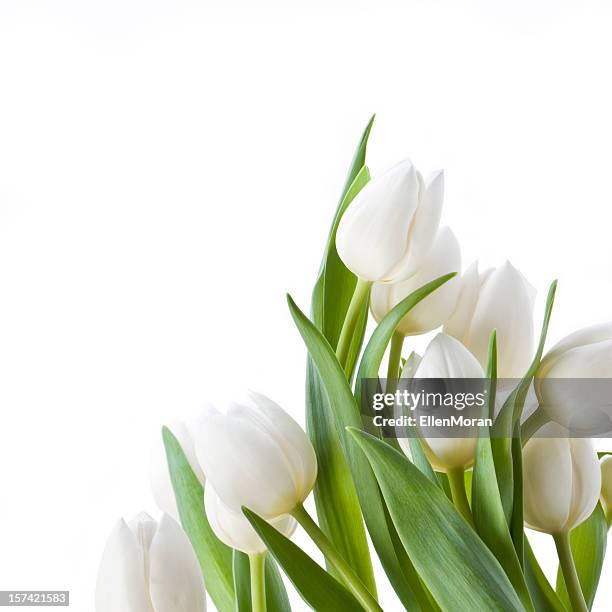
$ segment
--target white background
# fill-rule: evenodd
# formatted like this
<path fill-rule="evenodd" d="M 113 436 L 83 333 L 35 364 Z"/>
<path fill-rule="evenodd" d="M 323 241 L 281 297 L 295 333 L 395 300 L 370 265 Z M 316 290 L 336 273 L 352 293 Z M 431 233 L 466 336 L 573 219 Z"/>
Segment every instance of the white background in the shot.
<path fill-rule="evenodd" d="M 465 264 L 478 257 L 488 266 L 511 259 L 538 289 L 537 319 L 549 281 L 561 280 L 549 339 L 553 341 L 583 325 L 610 319 L 612 298 L 612 221 L 611 17 L 605 2 L 446 2 L 224 2 L 152 0 L 2 0 L 0 18 L 0 589 L 71 589 L 74 610 L 91 610 L 99 554 L 116 519 L 144 509 L 156 513 L 148 483 L 149 455 L 161 424 L 196 412 L 207 397 L 247 385 L 269 394 L 303 423 L 304 350 L 288 314 L 283 293 L 289 290 L 305 309 L 331 217 L 354 146 L 372 111 L 379 113 L 368 155 L 373 173 L 408 155 L 424 172 L 445 167 L 447 192 L 444 217 L 461 240 Z M 612 564 L 608 558 L 597 609 L 608 609 L 612 598 Z M 555 566 L 549 538 L 541 537 L 539 551 L 550 575 Z M 386 592 L 383 606 L 395 608 Z"/>

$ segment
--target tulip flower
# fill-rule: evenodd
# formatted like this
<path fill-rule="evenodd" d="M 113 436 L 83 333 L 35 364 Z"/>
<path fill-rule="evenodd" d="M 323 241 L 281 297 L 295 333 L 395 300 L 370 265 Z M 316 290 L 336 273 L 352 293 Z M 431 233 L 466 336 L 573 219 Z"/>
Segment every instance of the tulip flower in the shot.
<path fill-rule="evenodd" d="M 152 452 L 150 473 L 151 484 L 154 500 L 161 511 L 171 516 L 179 522 L 179 514 L 170 475 L 163 441 L 158 437 Z M 177 422 L 168 427 L 177 439 L 191 467 L 201 484 L 204 485 L 205 479 L 203 472 L 196 457 L 193 437 L 191 431 L 192 425 L 182 422 Z"/>
<path fill-rule="evenodd" d="M 573 610 L 587 610 L 572 556 L 568 532 L 589 517 L 597 505 L 601 490 L 601 470 L 597 455 L 589 438 L 568 438 L 568 430 L 555 423 L 549 423 L 539 430 L 538 437 L 531 438 L 523 448 L 524 518 L 526 524 L 533 529 L 551 534 L 555 541 L 562 571 Z"/>
<path fill-rule="evenodd" d="M 205 490 L 205 507 L 207 518 L 211 527 L 218 538 L 228 546 L 250 555 L 264 553 L 267 548 L 242 512 L 238 514 L 226 506 L 218 496 L 211 485 L 207 483 Z M 297 523 L 290 515 L 283 515 L 269 520 L 270 524 L 287 537 L 291 536 L 295 530 Z"/>
<path fill-rule="evenodd" d="M 457 340 L 440 332 L 429 344 L 415 371 L 412 363 L 406 363 L 411 372 L 403 371 L 402 378 L 410 377 L 413 370 L 415 379 L 430 378 L 448 379 L 446 378 L 469 379 L 484 378 L 484 372 L 478 360 Z M 458 509 L 468 521 L 472 521 L 464 483 L 464 470 L 473 463 L 477 440 L 476 436 L 456 438 L 428 437 L 424 435 L 421 440 L 424 451 L 434 469 L 447 473 L 453 496 L 453 500 Z M 398 441 L 405 454 L 410 458 L 411 456 L 409 439 L 401 437 Z"/>
<path fill-rule="evenodd" d="M 426 183 L 410 161 L 405 160 L 366 184 L 353 200 L 341 219 L 336 233 L 336 246 L 339 257 L 354 274 L 364 281 L 394 283 L 408 278 L 416 272 L 433 244 L 439 224 L 443 200 L 443 172 L 435 173 Z"/>
<path fill-rule="evenodd" d="M 444 332 L 458 339 L 473 353 L 485 369 L 488 356 L 488 347 L 490 335 L 494 328 L 497 333 L 498 359 L 498 378 L 523 378 L 533 357 L 534 335 L 533 315 L 535 291 L 521 273 L 508 262 L 498 268 L 479 274 L 477 261 L 466 270 L 461 280 L 461 289 L 454 313 L 444 325 Z"/>
<path fill-rule="evenodd" d="M 392 284 L 376 283 L 372 286 L 370 303 L 372 314 L 379 323 L 392 308 L 413 292 L 429 282 L 445 274 L 461 271 L 461 255 L 459 243 L 450 228 L 444 227 L 439 230 L 432 247 L 418 271 L 409 279 Z M 460 277 L 454 277 L 424 299 L 408 312 L 395 331 L 403 336 L 420 334 L 430 331 L 442 325 L 453 313 L 460 290 Z"/>
<path fill-rule="evenodd" d="M 562 383 L 559 379 L 612 379 L 612 322 L 592 326 L 572 333 L 554 346 L 543 359 L 536 374 L 535 387 L 541 408 L 549 419 L 577 432 L 593 434 L 602 434 L 612 430 L 612 407 L 609 397 L 609 384 L 593 382 L 586 393 L 586 385 L 575 382 Z"/>
<path fill-rule="evenodd" d="M 158 523 L 143 512 L 128 523 L 121 519 L 111 534 L 103 554 L 98 574 L 95 599 L 96 612 L 203 612 L 206 608 L 205 590 L 200 569 L 189 540 L 179 525 L 165 514 Z"/>
<path fill-rule="evenodd" d="M 612 519 L 612 455 L 605 455 L 601 460 L 601 476 L 602 480 L 601 495 L 601 501 L 609 523 Z"/>
<path fill-rule="evenodd" d="M 207 409 L 201 420 L 196 442 L 196 454 L 207 479 L 226 506 L 239 514 L 244 506 L 266 519 L 288 514 L 304 501 L 314 486 L 317 472 L 317 462 L 313 447 L 305 433 L 294 420 L 273 401 L 262 395 L 251 392 L 242 403 L 232 403 L 224 414 L 212 406 Z"/>

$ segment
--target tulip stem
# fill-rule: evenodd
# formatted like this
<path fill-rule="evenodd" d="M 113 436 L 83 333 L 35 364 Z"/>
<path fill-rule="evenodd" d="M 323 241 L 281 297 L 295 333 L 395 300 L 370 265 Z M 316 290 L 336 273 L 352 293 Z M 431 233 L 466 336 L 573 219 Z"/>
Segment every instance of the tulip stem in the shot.
<path fill-rule="evenodd" d="M 450 487 L 453 502 L 456 508 L 469 524 L 474 526 L 473 519 L 466 491 L 465 484 L 464 469 L 462 468 L 447 469 L 447 475 Z"/>
<path fill-rule="evenodd" d="M 521 439 L 523 446 L 527 443 L 527 441 L 535 435 L 540 428 L 547 424 L 550 420 L 544 411 L 539 406 L 525 421 L 521 427 Z"/>
<path fill-rule="evenodd" d="M 356 286 L 347 311 L 336 349 L 336 357 L 346 372 L 347 361 L 351 344 L 364 301 L 368 298 L 372 282 L 358 279 Z"/>
<path fill-rule="evenodd" d="M 397 380 L 400 374 L 400 365 L 402 349 L 404 341 L 404 336 L 396 331 L 393 335 L 391 341 L 387 373 L 387 386 L 385 391 L 389 393 L 393 393 L 397 386 Z"/>
<path fill-rule="evenodd" d="M 364 609 L 369 612 L 382 612 L 382 609 L 363 583 L 348 564 L 337 551 L 334 546 L 301 504 L 298 504 L 291 514 L 298 522 L 310 537 L 329 562 L 332 564 L 346 585 L 351 591 Z"/>
<path fill-rule="evenodd" d="M 251 595 L 252 612 L 266 612 L 265 575 L 265 561 L 266 553 L 261 553 L 249 554 L 250 579 Z"/>
<path fill-rule="evenodd" d="M 569 533 L 568 531 L 552 535 L 555 543 L 563 576 L 571 605 L 574 612 L 589 612 L 583 595 L 572 554 L 570 544 Z"/>

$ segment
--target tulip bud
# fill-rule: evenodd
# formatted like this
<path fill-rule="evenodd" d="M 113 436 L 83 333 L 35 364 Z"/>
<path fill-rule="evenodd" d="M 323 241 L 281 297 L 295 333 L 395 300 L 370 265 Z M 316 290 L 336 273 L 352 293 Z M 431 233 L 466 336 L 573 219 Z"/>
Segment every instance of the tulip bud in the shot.
<path fill-rule="evenodd" d="M 437 378 L 444 379 L 448 378 L 469 379 L 484 378 L 484 373 L 478 361 L 459 341 L 440 332 L 429 344 L 416 370 L 414 378 Z M 470 466 L 473 462 L 477 438 L 473 436 L 466 438 L 455 438 L 427 437 L 422 438 L 424 450 L 432 466 L 439 471 L 447 471 L 457 469 L 464 469 Z M 408 439 L 402 438 L 399 443 L 406 455 L 410 457 Z"/>
<path fill-rule="evenodd" d="M 248 554 L 256 554 L 266 552 L 266 547 L 243 513 L 234 512 L 223 503 L 209 483 L 206 484 L 205 491 L 205 507 L 207 518 L 212 529 L 218 538 L 228 546 Z M 291 536 L 295 530 L 297 523 L 290 515 L 282 515 L 267 521 L 281 533 L 287 537 Z"/>
<path fill-rule="evenodd" d="M 602 480 L 601 495 L 601 501 L 605 511 L 608 516 L 612 516 L 612 455 L 605 455 L 601 461 L 601 476 Z"/>
<path fill-rule="evenodd" d="M 353 200 L 341 219 L 336 233 L 336 246 L 338 254 L 346 266 L 362 280 L 392 283 L 407 279 L 415 273 L 434 242 L 439 223 L 443 200 L 443 173 L 438 172 L 426 183 L 410 161 L 405 160 L 366 184 Z"/>
<path fill-rule="evenodd" d="M 498 268 L 479 274 L 477 261 L 467 269 L 461 280 L 461 288 L 455 311 L 444 326 L 444 332 L 460 340 L 474 355 L 485 369 L 487 364 L 489 339 L 493 328 L 497 334 L 498 360 L 498 378 L 520 378 L 524 376 L 530 364 L 533 355 L 534 335 L 533 314 L 535 295 L 535 290 L 518 270 L 508 262 Z"/>
<path fill-rule="evenodd" d="M 180 523 L 179 515 L 171 479 L 163 440 L 159 435 L 152 449 L 150 471 L 151 488 L 155 502 L 161 511 L 169 515 Z M 201 484 L 204 485 L 205 479 L 204 474 L 197 460 L 195 453 L 195 447 L 190 425 L 183 422 L 177 422 L 169 426 L 169 428 L 179 443 L 191 467 Z"/>
<path fill-rule="evenodd" d="M 540 430 L 537 437 L 531 438 L 524 447 L 523 457 L 524 505 L 524 520 L 530 528 L 554 535 L 567 532 L 588 518 L 593 511 L 599 499 L 601 487 L 601 472 L 597 455 L 590 440 L 585 438 L 569 438 L 567 430 L 556 423 L 549 423 Z"/>
<path fill-rule="evenodd" d="M 543 359 L 536 374 L 535 389 L 542 409 L 550 419 L 570 429 L 584 433 L 606 433 L 612 426 L 612 408 L 609 397 L 609 384 L 591 384 L 587 393 L 584 385 L 576 383 L 561 384 L 558 379 L 578 379 L 582 378 L 597 379 L 605 379 L 612 378 L 612 322 L 592 326 L 572 333 L 554 346 Z"/>
<path fill-rule="evenodd" d="M 384 283 L 375 283 L 372 288 L 370 302 L 371 310 L 375 319 L 380 322 L 393 307 L 413 292 L 429 282 L 445 274 L 461 271 L 461 254 L 459 244 L 453 232 L 446 226 L 439 230 L 432 248 L 415 274 L 407 280 L 392 284 Z M 430 331 L 442 325 L 453 313 L 460 290 L 460 277 L 454 277 L 424 299 L 409 311 L 395 330 L 405 336 L 420 334 Z"/>
<path fill-rule="evenodd" d="M 206 610 L 205 590 L 200 569 L 189 540 L 178 524 L 165 514 L 158 523 L 143 512 L 128 524 L 121 518 L 109 538 L 99 568 L 96 589 L 96 612 L 202 612 Z"/>
<path fill-rule="evenodd" d="M 207 479 L 223 502 L 232 510 L 238 514 L 244 505 L 266 519 L 289 513 L 304 501 L 314 486 L 317 472 L 316 455 L 308 437 L 295 421 L 274 402 L 262 395 L 251 392 L 243 402 L 231 404 L 224 414 L 210 406 L 201 420 L 196 442 L 196 453 Z"/>

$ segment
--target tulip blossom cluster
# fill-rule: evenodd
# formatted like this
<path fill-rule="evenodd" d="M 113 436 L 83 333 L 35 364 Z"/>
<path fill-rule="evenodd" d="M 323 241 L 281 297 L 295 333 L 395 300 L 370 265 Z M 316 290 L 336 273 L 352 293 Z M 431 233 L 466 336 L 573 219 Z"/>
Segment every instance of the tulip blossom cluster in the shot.
<path fill-rule="evenodd" d="M 612 454 L 597 455 L 588 432 L 612 421 L 612 403 L 606 393 L 561 393 L 557 380 L 612 379 L 612 322 L 572 332 L 546 352 L 545 344 L 557 283 L 551 284 L 541 332 L 535 328 L 535 288 L 511 262 L 481 271 L 477 261 L 463 269 L 460 239 L 443 223 L 444 175 L 440 170 L 425 178 L 408 159 L 373 177 L 356 155 L 349 184 L 334 219 L 313 296 L 310 320 L 290 298 L 290 312 L 308 351 L 306 408 L 307 434 L 279 404 L 255 391 L 224 406 L 208 405 L 194 421 L 174 423 L 163 432 L 164 447 L 155 447 L 152 474 L 153 497 L 164 514 L 159 522 L 143 514 L 127 524 L 121 519 L 110 537 L 100 566 L 96 597 L 96 612 L 198 612 L 205 609 L 204 585 L 218 610 L 290 610 L 281 573 L 286 576 L 309 609 L 382 611 L 371 557 L 376 554 L 399 603 L 391 609 L 529 611 L 586 611 L 593 605 L 603 562 L 608 527 L 612 522 Z M 401 386 L 449 379 L 461 385 L 475 380 L 487 390 L 479 395 L 479 415 L 448 437 L 419 422 L 397 429 L 395 439 L 388 439 L 384 426 L 361 410 L 367 381 L 376 383 L 377 409 L 401 416 Z M 552 535 L 560 559 L 556 586 L 549 585 L 525 536 L 525 528 Z M 299 524 L 325 559 L 325 569 L 290 540 Z M 406 351 L 404 345 L 431 331 L 424 352 Z M 303 506 L 313 489 L 316 518 Z M 368 341 L 367 318 L 377 325 Z M 369 127 L 359 147 L 365 152 Z M 386 353 L 386 378 L 380 374 Z"/>

